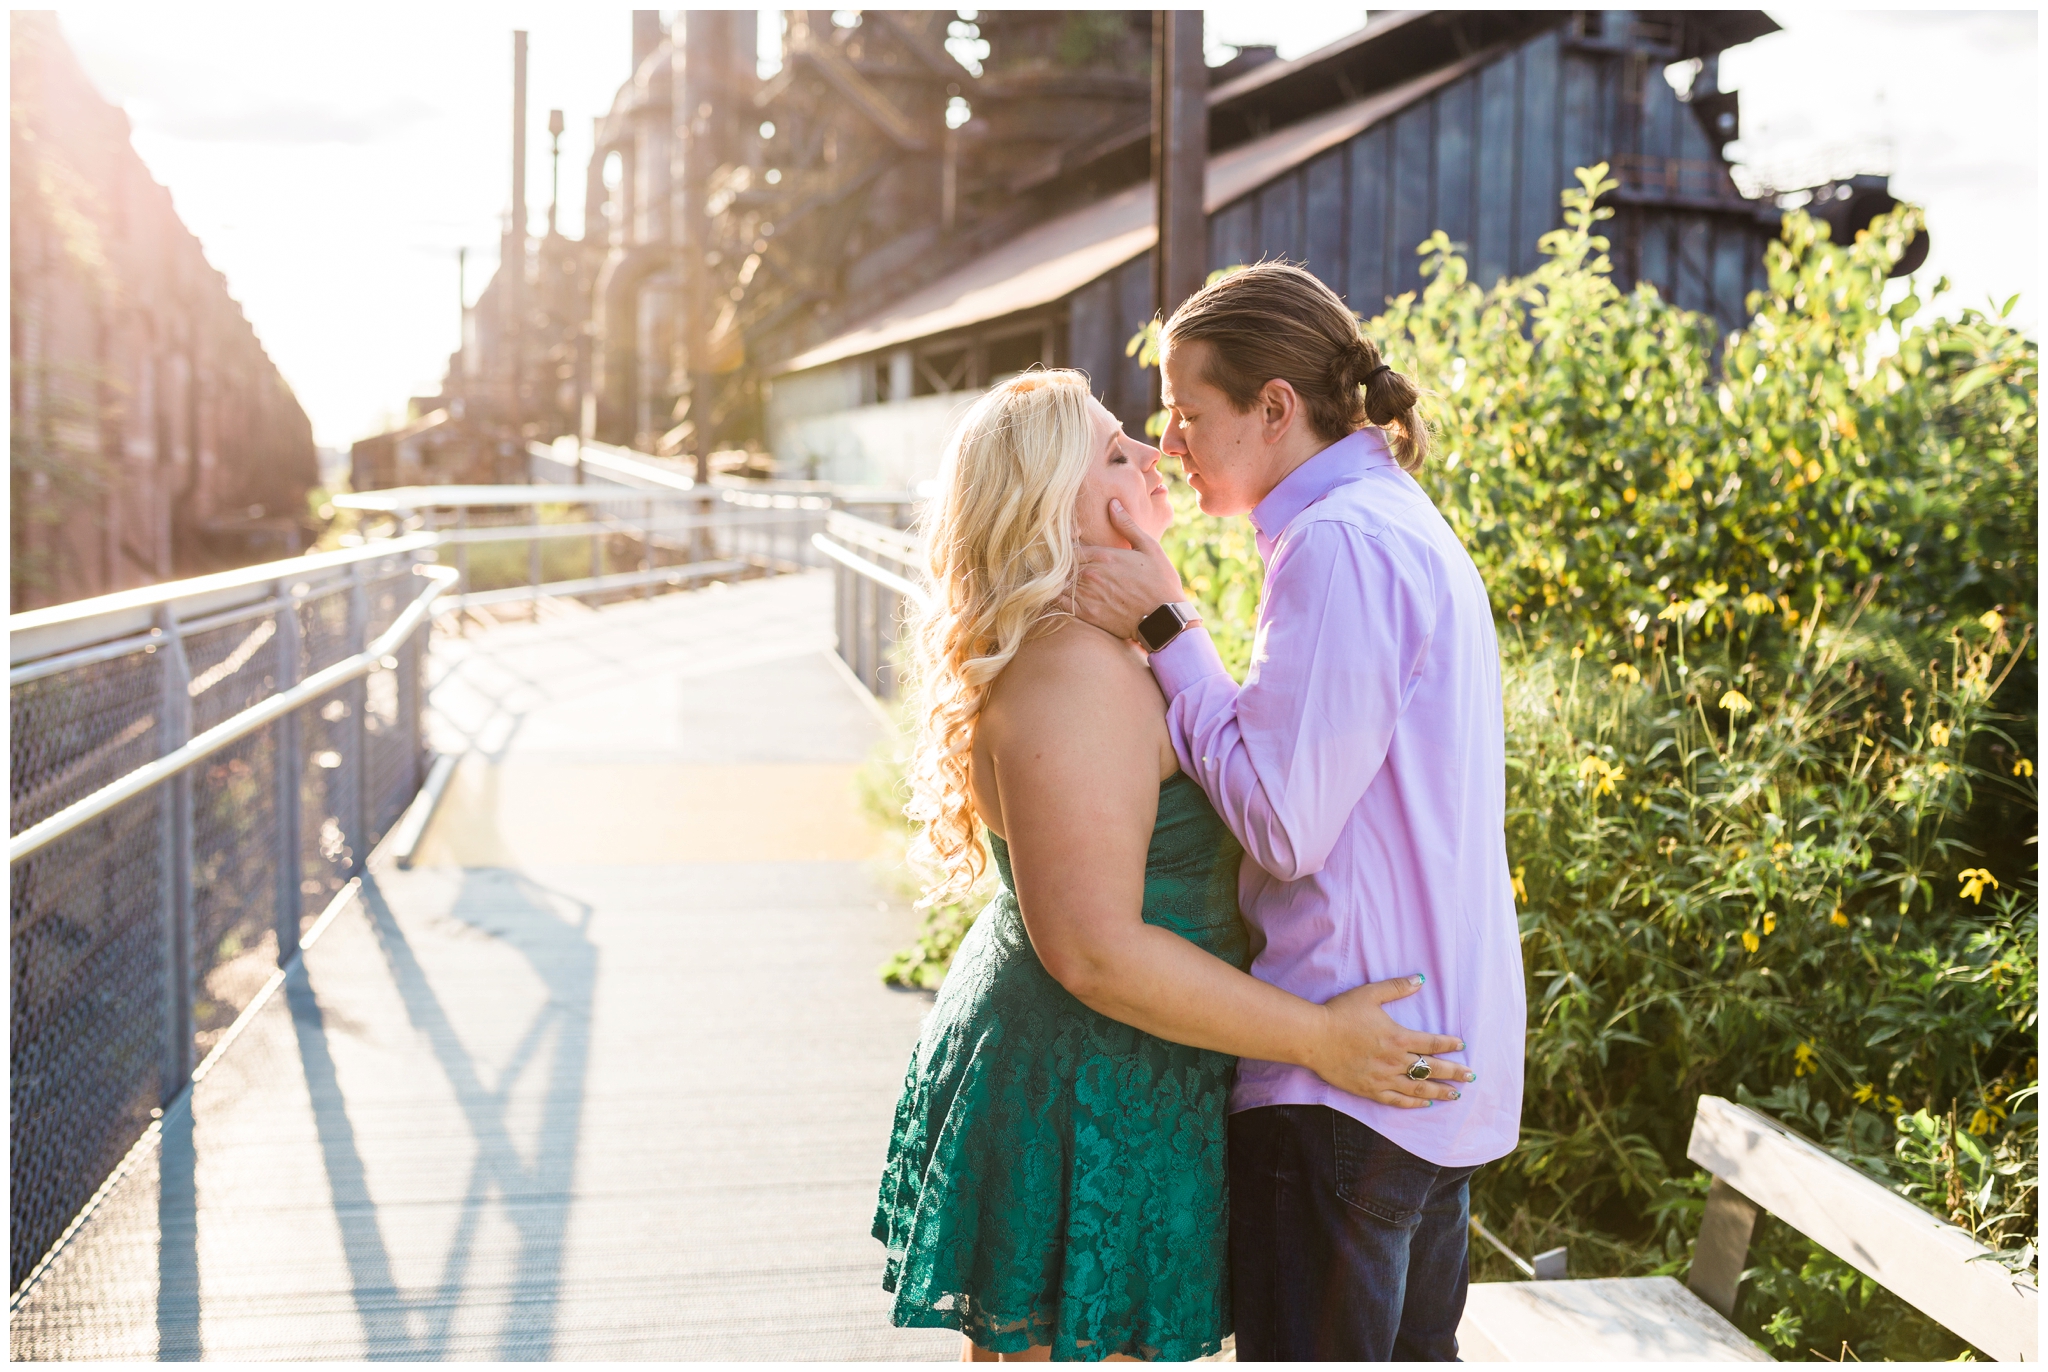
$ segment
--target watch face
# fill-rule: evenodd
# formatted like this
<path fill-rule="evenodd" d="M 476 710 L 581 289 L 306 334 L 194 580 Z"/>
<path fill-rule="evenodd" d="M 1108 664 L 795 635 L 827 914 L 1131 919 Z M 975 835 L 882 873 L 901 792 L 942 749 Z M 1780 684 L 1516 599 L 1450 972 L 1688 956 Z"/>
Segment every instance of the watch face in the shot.
<path fill-rule="evenodd" d="M 1161 606 L 1143 619 L 1139 626 L 1140 635 L 1150 650 L 1158 651 L 1172 641 L 1185 625 L 1177 606 L 1168 604 Z"/>

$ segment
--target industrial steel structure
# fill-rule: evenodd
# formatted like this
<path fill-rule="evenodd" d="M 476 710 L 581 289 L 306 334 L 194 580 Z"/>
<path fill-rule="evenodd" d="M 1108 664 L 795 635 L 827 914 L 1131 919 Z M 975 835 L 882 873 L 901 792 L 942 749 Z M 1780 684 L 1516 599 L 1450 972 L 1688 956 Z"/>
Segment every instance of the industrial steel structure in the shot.
<path fill-rule="evenodd" d="M 310 422 L 202 249 L 131 145 L 129 120 L 93 88 L 51 14 L 19 10 L 10 16 L 12 229 L 10 249 L 11 609 L 19 611 L 299 552 L 311 533 L 306 494 L 318 483 Z"/>

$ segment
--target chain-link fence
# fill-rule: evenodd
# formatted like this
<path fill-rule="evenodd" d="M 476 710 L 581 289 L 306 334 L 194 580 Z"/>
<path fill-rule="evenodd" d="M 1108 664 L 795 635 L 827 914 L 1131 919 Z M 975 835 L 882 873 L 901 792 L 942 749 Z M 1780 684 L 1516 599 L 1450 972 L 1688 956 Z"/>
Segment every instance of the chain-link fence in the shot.
<path fill-rule="evenodd" d="M 369 670 L 277 717 L 11 862 L 11 1290 L 16 1290 L 274 969 L 295 951 L 302 926 L 326 905 L 411 800 L 424 775 L 423 701 L 428 622 L 419 617 Z M 374 645 L 429 589 L 413 568 L 431 539 L 408 539 L 14 617 L 11 623 L 11 835 L 22 845 L 27 830 Z"/>

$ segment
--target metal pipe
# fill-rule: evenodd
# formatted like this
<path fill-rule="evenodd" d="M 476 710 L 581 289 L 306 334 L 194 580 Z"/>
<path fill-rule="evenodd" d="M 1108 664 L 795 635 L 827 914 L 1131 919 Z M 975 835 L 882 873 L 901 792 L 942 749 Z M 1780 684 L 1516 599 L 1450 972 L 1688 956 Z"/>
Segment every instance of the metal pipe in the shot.
<path fill-rule="evenodd" d="M 10 839 L 9 862 L 16 863 L 125 801 L 183 773 L 206 758 L 282 716 L 334 691 L 372 670 L 383 657 L 393 652 L 425 617 L 434 602 L 456 578 L 447 568 L 422 566 L 414 570 L 434 583 L 410 604 L 398 620 L 365 651 L 310 676 L 291 691 L 273 697 L 218 724 L 182 746 L 23 831 Z"/>

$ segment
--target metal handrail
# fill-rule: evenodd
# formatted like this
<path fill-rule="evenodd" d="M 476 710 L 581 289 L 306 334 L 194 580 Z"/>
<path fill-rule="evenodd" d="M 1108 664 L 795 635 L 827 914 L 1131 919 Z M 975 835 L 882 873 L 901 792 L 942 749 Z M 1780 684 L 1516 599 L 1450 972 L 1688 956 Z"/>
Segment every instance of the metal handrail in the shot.
<path fill-rule="evenodd" d="M 826 532 L 857 547 L 862 547 L 908 565 L 917 565 L 923 558 L 923 546 L 917 535 L 836 510 L 828 519 Z"/>
<path fill-rule="evenodd" d="M 132 798 L 177 775 L 265 725 L 373 671 L 398 650 L 425 618 L 434 601 L 458 579 L 454 569 L 436 566 L 418 566 L 413 570 L 431 583 L 397 618 L 391 627 L 364 650 L 309 677 L 295 687 L 233 716 L 183 745 L 10 838 L 10 866 Z"/>
<path fill-rule="evenodd" d="M 924 589 L 907 579 L 861 557 L 831 540 L 823 533 L 812 535 L 812 546 L 857 573 L 886 587 L 911 600 L 921 609 L 929 609 L 930 597 Z"/>
<path fill-rule="evenodd" d="M 10 663 L 15 665 L 119 638 L 146 638 L 157 624 L 157 611 L 168 606 L 181 621 L 271 598 L 277 583 L 345 568 L 354 563 L 433 549 L 435 535 L 419 533 L 326 553 L 308 555 L 66 603 L 9 616 Z"/>

